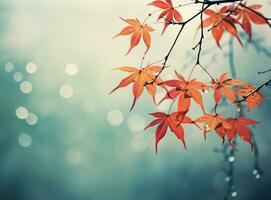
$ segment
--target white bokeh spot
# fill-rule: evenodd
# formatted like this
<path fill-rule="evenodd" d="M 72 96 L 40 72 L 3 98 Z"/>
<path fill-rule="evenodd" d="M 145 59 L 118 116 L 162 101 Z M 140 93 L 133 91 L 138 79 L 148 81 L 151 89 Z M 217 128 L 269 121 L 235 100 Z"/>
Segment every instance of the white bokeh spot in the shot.
<path fill-rule="evenodd" d="M 32 83 L 28 81 L 23 81 L 20 85 L 20 89 L 22 93 L 27 94 L 31 93 L 33 88 Z"/>
<path fill-rule="evenodd" d="M 107 115 L 107 119 L 109 123 L 110 124 L 114 126 L 119 126 L 123 121 L 123 114 L 118 110 L 112 110 L 110 111 L 109 111 Z"/>
<path fill-rule="evenodd" d="M 36 64 L 32 62 L 29 62 L 26 66 L 26 70 L 29 74 L 33 74 L 36 73 L 37 69 L 38 68 Z"/>
<path fill-rule="evenodd" d="M 17 118 L 22 119 L 26 119 L 28 116 L 28 110 L 24 107 L 20 106 L 22 107 L 18 107 L 16 110 L 16 114 Z"/>
<path fill-rule="evenodd" d="M 69 64 L 65 67 L 65 71 L 67 75 L 71 76 L 75 76 L 78 72 L 79 70 L 77 65 L 73 64 Z"/>
<path fill-rule="evenodd" d="M 61 87 L 59 91 L 60 96 L 67 99 L 72 97 L 74 95 L 74 91 L 72 87 L 70 85 L 66 84 L 62 86 Z"/>

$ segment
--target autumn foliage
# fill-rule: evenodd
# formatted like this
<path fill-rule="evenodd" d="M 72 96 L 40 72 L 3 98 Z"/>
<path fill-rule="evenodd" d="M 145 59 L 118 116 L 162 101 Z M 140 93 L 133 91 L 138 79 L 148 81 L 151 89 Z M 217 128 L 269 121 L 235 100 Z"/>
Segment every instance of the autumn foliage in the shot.
<path fill-rule="evenodd" d="M 157 152 L 158 144 L 168 131 L 171 131 L 182 143 L 186 149 L 185 136 L 183 125 L 195 126 L 202 134 L 205 139 L 213 130 L 224 141 L 226 139 L 231 146 L 233 141 L 238 136 L 253 147 L 249 126 L 261 123 L 243 116 L 245 109 L 242 109 L 242 105 L 247 105 L 247 112 L 259 105 L 260 108 L 264 96 L 261 92 L 262 87 L 258 87 L 244 81 L 229 76 L 227 72 L 223 73 L 218 77 L 213 77 L 200 62 L 200 58 L 202 47 L 204 37 L 211 35 L 219 48 L 222 48 L 220 42 L 223 36 L 234 37 L 242 46 L 243 42 L 240 36 L 241 30 L 247 35 L 248 41 L 253 38 L 253 25 L 265 25 L 270 29 L 270 19 L 264 16 L 261 12 L 261 4 L 248 4 L 244 1 L 199 1 L 178 5 L 170 0 L 155 0 L 147 5 L 156 10 L 151 13 L 142 21 L 136 18 L 126 19 L 121 18 L 127 25 L 114 37 L 123 36 L 130 36 L 130 42 L 128 54 L 143 40 L 147 50 L 143 53 L 142 63 L 151 46 L 151 34 L 154 30 L 151 25 L 151 20 L 153 17 L 157 25 L 162 25 L 162 35 L 170 25 L 175 25 L 179 28 L 179 32 L 174 41 L 168 53 L 162 61 L 155 62 L 160 64 L 142 65 L 138 67 L 126 65 L 116 69 L 129 74 L 110 92 L 112 93 L 118 89 L 132 85 L 132 90 L 133 98 L 131 107 L 131 111 L 140 97 L 145 89 L 149 94 L 155 106 L 165 101 L 171 101 L 171 106 L 167 113 L 160 112 L 156 112 L 149 114 L 154 118 L 145 129 L 156 127 L 155 134 L 155 147 Z M 197 44 L 193 49 L 198 49 L 197 58 L 195 65 L 191 67 L 191 72 L 189 77 L 185 77 L 179 70 L 175 70 L 175 78 L 168 80 L 161 78 L 163 71 L 167 69 L 167 61 L 182 31 L 190 22 L 197 18 L 201 20 L 194 31 L 201 35 Z M 192 78 L 193 73 L 196 68 L 201 69 L 211 78 L 207 83 L 196 78 Z M 223 99 L 228 102 L 227 108 L 231 108 L 235 107 L 235 111 L 230 118 L 225 116 L 225 109 L 218 109 Z M 195 13 L 192 17 L 187 17 L 181 12 L 185 9 L 189 10 L 189 6 L 197 6 L 201 6 L 200 11 Z M 204 92 L 213 96 L 213 107 L 206 109 L 203 96 Z M 192 104 L 196 104 L 199 109 L 199 116 L 195 119 L 190 119 L 189 114 L 190 108 Z M 157 89 L 164 91 L 165 95 L 162 99 L 156 100 Z M 211 113 L 206 111 L 211 109 Z"/>

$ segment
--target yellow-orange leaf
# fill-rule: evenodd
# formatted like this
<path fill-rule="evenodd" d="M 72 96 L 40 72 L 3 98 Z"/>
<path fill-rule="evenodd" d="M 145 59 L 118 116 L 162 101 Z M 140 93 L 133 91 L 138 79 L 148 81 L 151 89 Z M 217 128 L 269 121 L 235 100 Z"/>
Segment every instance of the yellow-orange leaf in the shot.
<path fill-rule="evenodd" d="M 191 98 L 200 106 L 204 113 L 205 112 L 203 104 L 203 101 L 202 96 L 200 91 L 204 91 L 208 89 L 208 86 L 202 82 L 198 81 L 195 79 L 189 81 L 185 79 L 182 75 L 176 72 L 175 73 L 178 78 L 177 80 L 169 80 L 162 83 L 161 84 L 161 85 L 174 88 L 168 91 L 166 95 L 160 102 L 160 103 L 165 100 L 168 99 L 174 99 L 178 97 L 179 97 L 178 104 L 178 111 L 188 111 L 190 107 L 191 102 Z"/>
<path fill-rule="evenodd" d="M 110 94 L 117 90 L 117 89 L 125 87 L 133 83 L 133 97 L 134 97 L 132 105 L 130 110 L 132 110 L 137 100 L 141 95 L 142 94 L 145 87 L 152 98 L 155 105 L 156 103 L 155 99 L 156 93 L 156 86 L 162 82 L 162 79 L 158 77 L 156 78 L 155 74 L 157 74 L 162 68 L 162 66 L 148 66 L 142 69 L 138 69 L 135 67 L 124 66 L 116 69 L 126 72 L 131 73 L 130 75 L 123 79 L 121 81 L 118 85 L 118 86 L 113 89 L 110 93 Z"/>
<path fill-rule="evenodd" d="M 214 92 L 214 98 L 216 105 L 218 105 L 222 98 L 222 94 L 224 94 L 226 98 L 233 102 L 237 101 L 236 100 L 236 95 L 233 90 L 233 87 L 244 85 L 245 83 L 242 82 L 242 81 L 235 79 L 228 78 L 228 74 L 227 73 L 223 73 L 220 77 L 220 78 L 213 82 Z"/>
<path fill-rule="evenodd" d="M 224 139 L 224 137 L 226 133 L 226 129 L 230 129 L 231 128 L 231 124 L 228 123 L 221 115 L 215 114 L 216 115 L 208 114 L 203 115 L 205 116 L 200 117 L 194 121 L 200 123 L 204 123 L 204 136 L 206 136 L 206 133 L 211 132 L 209 131 L 215 130 L 220 137 Z"/>
<path fill-rule="evenodd" d="M 158 18 L 158 20 L 162 18 L 164 18 L 165 19 L 164 26 L 162 33 L 162 35 L 170 23 L 174 20 L 177 22 L 182 22 L 183 20 L 182 16 L 174 7 L 171 0 L 164 0 L 166 1 L 160 0 L 156 0 L 148 4 L 154 6 L 163 10 L 160 14 Z"/>
<path fill-rule="evenodd" d="M 122 31 L 114 37 L 122 36 L 131 35 L 130 43 L 130 47 L 126 55 L 130 53 L 130 52 L 134 47 L 138 45 L 142 37 L 147 48 L 145 52 L 146 53 L 150 47 L 151 43 L 151 39 L 150 32 L 154 31 L 149 25 L 145 24 L 141 24 L 139 20 L 137 19 L 126 19 L 120 18 L 129 25 L 122 29 Z"/>
<path fill-rule="evenodd" d="M 251 110 L 249 109 L 256 107 L 258 104 L 258 107 L 260 107 L 262 102 L 262 99 L 265 97 L 260 93 L 262 92 L 256 91 L 258 92 L 253 92 L 256 88 L 256 87 L 250 84 L 247 84 L 239 88 L 239 90 L 236 94 L 239 96 L 245 97 L 246 98 L 245 101 L 247 104 L 247 108 L 249 112 Z"/>

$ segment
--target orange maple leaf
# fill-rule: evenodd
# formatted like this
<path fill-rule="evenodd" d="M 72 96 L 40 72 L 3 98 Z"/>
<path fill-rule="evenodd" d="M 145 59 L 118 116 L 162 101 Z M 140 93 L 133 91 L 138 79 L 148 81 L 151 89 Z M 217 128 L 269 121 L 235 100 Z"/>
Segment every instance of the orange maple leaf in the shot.
<path fill-rule="evenodd" d="M 183 144 L 185 149 L 186 149 L 186 145 L 184 137 L 184 130 L 181 124 L 189 124 L 194 123 L 193 120 L 186 116 L 185 117 L 185 112 L 174 112 L 170 114 L 166 114 L 162 112 L 158 112 L 154 113 L 149 114 L 157 119 L 155 119 L 151 122 L 150 123 L 145 129 L 145 130 L 156 125 L 158 125 L 159 126 L 156 128 L 155 143 L 156 154 L 158 150 L 158 144 L 160 140 L 164 137 L 167 131 L 168 127 L 170 128 L 171 132 L 173 132 L 177 137 L 177 138 L 181 140 Z"/>
<path fill-rule="evenodd" d="M 205 112 L 203 104 L 202 96 L 200 92 L 200 91 L 204 91 L 208 89 L 207 85 L 201 82 L 194 79 L 190 81 L 185 80 L 185 78 L 180 74 L 175 71 L 176 75 L 178 78 L 178 80 L 169 80 L 161 83 L 160 85 L 171 87 L 173 87 L 173 89 L 169 90 L 166 95 L 159 103 L 167 99 L 174 99 L 178 97 L 179 97 L 178 102 L 178 111 L 188 111 L 190 107 L 191 102 L 191 98 L 202 108 L 203 112 Z"/>
<path fill-rule="evenodd" d="M 149 25 L 145 24 L 141 24 L 139 20 L 137 19 L 125 19 L 121 18 L 123 21 L 129 24 L 129 26 L 127 26 L 118 34 L 113 38 L 120 36 L 131 35 L 130 46 L 130 47 L 126 55 L 128 55 L 133 48 L 138 45 L 142 37 L 147 48 L 145 52 L 146 53 L 150 47 L 151 43 L 151 37 L 150 32 L 155 31 Z"/>
<path fill-rule="evenodd" d="M 212 34 L 219 48 L 221 48 L 220 43 L 219 43 L 221 39 L 224 32 L 225 31 L 229 32 L 230 34 L 236 38 L 240 43 L 242 46 L 242 43 L 234 23 L 238 23 L 238 21 L 232 17 L 231 16 L 227 16 L 227 13 L 229 9 L 228 6 L 224 6 L 217 12 L 214 11 L 210 9 L 205 10 L 204 13 L 205 14 L 209 16 L 203 21 L 203 27 L 207 27 L 211 26 L 212 32 Z"/>
<path fill-rule="evenodd" d="M 195 120 L 195 122 L 202 123 L 204 123 L 204 135 L 206 138 L 206 134 L 211 131 L 214 130 L 215 130 L 218 135 L 222 138 L 224 139 L 225 134 L 225 130 L 231 128 L 231 126 L 221 115 L 217 114 L 214 115 L 210 114 L 205 114 L 204 116 L 200 117 L 199 118 Z"/>
<path fill-rule="evenodd" d="M 263 6 L 259 4 L 254 4 L 246 7 L 249 7 L 247 8 L 243 7 L 241 8 L 237 8 L 235 13 L 233 13 L 237 15 L 237 20 L 242 22 L 241 23 L 242 27 L 247 35 L 249 36 L 249 39 L 251 39 L 252 35 L 252 29 L 251 25 L 252 21 L 254 24 L 267 24 L 266 20 L 262 17 L 260 15 L 262 14 L 255 10 L 261 9 L 260 8 Z M 251 11 L 252 9 L 260 14 L 258 14 L 256 13 Z M 249 10 L 250 8 L 251 10 Z"/>
<path fill-rule="evenodd" d="M 241 139 L 249 143 L 251 146 L 252 148 L 251 134 L 250 130 L 245 126 L 250 125 L 259 124 L 260 122 L 255 121 L 251 119 L 245 117 L 241 117 L 239 118 L 231 118 L 227 119 L 227 121 L 231 126 L 231 128 L 226 130 L 229 143 L 230 144 L 232 144 L 233 139 L 235 138 L 237 133 L 238 133 Z"/>
<path fill-rule="evenodd" d="M 249 109 L 256 107 L 258 104 L 258 107 L 260 107 L 262 102 L 262 99 L 265 98 L 261 93 L 260 91 L 255 92 L 253 91 L 257 88 L 256 87 L 250 84 L 246 84 L 238 88 L 239 90 L 236 94 L 239 96 L 243 96 L 241 97 L 245 98 L 245 102 L 247 103 L 247 108 L 249 112 L 251 110 Z"/>
<path fill-rule="evenodd" d="M 228 74 L 226 73 L 224 73 L 220 76 L 221 77 L 214 82 L 213 81 L 214 91 L 214 99 L 217 106 L 222 98 L 222 94 L 224 94 L 226 98 L 228 98 L 230 101 L 235 102 L 236 100 L 236 95 L 233 90 L 232 86 L 244 85 L 244 83 L 242 81 L 235 79 L 228 78 Z"/>
<path fill-rule="evenodd" d="M 180 13 L 174 8 L 171 0 L 166 0 L 164 1 L 160 0 L 156 0 L 149 4 L 147 5 L 152 5 L 159 8 L 163 10 L 160 14 L 158 18 L 159 21 L 161 18 L 165 18 L 164 29 L 163 27 L 162 35 L 170 23 L 174 20 L 177 22 L 182 22 L 183 20 L 183 19 Z"/>
<path fill-rule="evenodd" d="M 117 69 L 122 71 L 131 73 L 130 75 L 123 79 L 122 80 L 118 85 L 118 86 L 113 89 L 110 93 L 110 94 L 117 90 L 117 89 L 128 86 L 129 84 L 133 83 L 133 93 L 134 99 L 130 110 L 132 110 L 137 100 L 141 95 L 143 92 L 145 86 L 148 92 L 151 96 L 153 100 L 154 104 L 156 104 L 155 98 L 156 92 L 156 85 L 160 84 L 162 81 L 162 79 L 158 77 L 155 77 L 155 73 L 157 73 L 163 68 L 160 66 L 148 66 L 144 68 L 140 69 L 138 69 L 135 67 L 124 66 L 124 67 L 117 68 Z"/>

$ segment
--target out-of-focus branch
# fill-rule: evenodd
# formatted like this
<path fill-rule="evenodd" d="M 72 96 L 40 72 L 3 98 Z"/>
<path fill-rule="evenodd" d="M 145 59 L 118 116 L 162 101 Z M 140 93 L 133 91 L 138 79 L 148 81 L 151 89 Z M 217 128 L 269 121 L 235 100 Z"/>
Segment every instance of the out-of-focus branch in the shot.
<path fill-rule="evenodd" d="M 234 180 L 234 169 L 235 153 L 235 149 L 232 147 L 230 147 L 226 144 L 223 149 L 222 152 L 224 155 L 224 161 L 228 162 L 228 169 L 224 170 L 227 175 L 225 179 L 226 182 L 228 183 L 225 195 L 223 199 L 228 200 L 230 196 L 234 197 L 238 194 L 236 190 L 235 191 Z M 260 167 L 259 156 L 259 149 L 254 135 L 252 132 L 252 138 L 254 149 L 254 169 L 252 173 L 258 180 L 263 173 L 263 172 Z M 233 41 L 232 36 L 229 41 L 229 49 L 228 60 L 231 71 L 231 75 L 235 78 L 236 77 L 236 73 L 234 61 L 234 52 Z M 264 87 L 269 85 L 271 81 L 271 79 L 270 79 L 265 82 L 259 86 L 248 95 L 242 99 L 236 102 L 240 103 L 244 101 L 250 96 L 262 89 Z M 233 142 L 233 146 L 236 146 L 236 137 Z M 240 116 L 243 116 L 242 107 L 240 111 Z M 229 151 L 226 150 L 229 149 Z"/>
<path fill-rule="evenodd" d="M 271 72 L 271 69 L 267 69 L 269 70 L 265 70 L 263 71 L 257 73 L 259 74 L 264 74 L 270 72 Z"/>
<path fill-rule="evenodd" d="M 228 168 L 226 171 L 227 176 L 225 180 L 230 179 L 226 182 L 228 182 L 227 189 L 223 199 L 226 200 L 231 196 L 235 197 L 236 195 L 237 197 L 237 192 L 235 191 L 234 180 L 234 168 L 235 154 L 235 150 L 234 148 L 229 146 L 230 145 L 225 145 L 226 150 L 223 151 L 224 157 L 224 162 L 225 160 L 228 164 Z M 235 78 L 237 74 L 236 73 L 235 65 L 234 60 L 234 46 L 233 39 L 234 38 L 230 37 L 229 42 L 229 48 L 228 61 L 231 73 L 231 76 Z M 232 144 L 232 145 L 236 146 L 236 138 L 235 138 Z"/>

